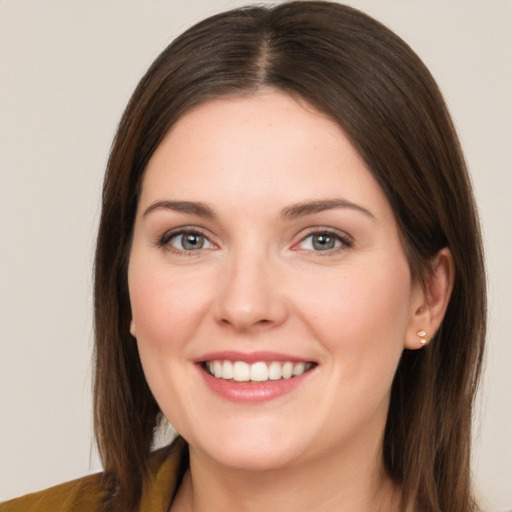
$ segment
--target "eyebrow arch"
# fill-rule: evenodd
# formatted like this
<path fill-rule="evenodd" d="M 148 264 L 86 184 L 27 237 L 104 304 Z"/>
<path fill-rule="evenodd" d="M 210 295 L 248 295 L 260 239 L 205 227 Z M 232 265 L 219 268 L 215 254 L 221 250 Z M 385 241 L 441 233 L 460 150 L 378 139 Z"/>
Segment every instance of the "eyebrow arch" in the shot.
<path fill-rule="evenodd" d="M 153 211 L 160 209 L 170 210 L 182 213 L 197 215 L 197 216 L 212 219 L 216 217 L 216 216 L 212 209 L 205 204 L 200 202 L 182 201 L 175 201 L 161 200 L 153 203 L 142 213 L 143 218 Z"/>
<path fill-rule="evenodd" d="M 316 200 L 294 204 L 284 208 L 281 212 L 281 217 L 287 219 L 292 219 L 317 213 L 327 210 L 339 208 L 347 208 L 356 210 L 368 216 L 373 220 L 377 219 L 368 209 L 344 199 L 327 199 L 325 200 Z"/>

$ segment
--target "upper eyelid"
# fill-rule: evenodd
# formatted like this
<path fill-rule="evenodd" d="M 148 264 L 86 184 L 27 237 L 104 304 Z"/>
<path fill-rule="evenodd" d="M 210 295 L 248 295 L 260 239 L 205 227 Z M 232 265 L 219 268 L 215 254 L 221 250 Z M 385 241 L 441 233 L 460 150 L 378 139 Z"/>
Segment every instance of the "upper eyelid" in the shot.
<path fill-rule="evenodd" d="M 301 231 L 297 236 L 299 241 L 303 240 L 309 236 L 316 234 L 324 234 L 322 233 L 333 235 L 342 239 L 350 240 L 353 244 L 354 238 L 350 234 L 345 231 L 330 227 L 318 226 L 314 226 Z"/>
<path fill-rule="evenodd" d="M 303 251 L 315 253 L 315 255 L 324 256 L 335 254 L 353 247 L 355 242 L 352 236 L 345 232 L 331 228 L 317 228 L 319 227 L 308 230 L 308 232 L 302 234 L 298 240 L 292 244 L 291 249 L 293 251 Z M 305 249 L 297 247 L 311 236 L 318 234 L 326 234 L 335 237 L 342 245 L 331 249 L 327 249 L 323 251 L 316 251 L 309 249 Z"/>
<path fill-rule="evenodd" d="M 157 236 L 157 244 L 160 245 L 168 243 L 173 237 L 185 234 L 186 233 L 195 233 L 199 234 L 203 236 L 211 243 L 215 245 L 219 245 L 211 234 L 204 229 L 196 226 L 180 226 L 182 227 L 173 228 L 166 231 Z"/>

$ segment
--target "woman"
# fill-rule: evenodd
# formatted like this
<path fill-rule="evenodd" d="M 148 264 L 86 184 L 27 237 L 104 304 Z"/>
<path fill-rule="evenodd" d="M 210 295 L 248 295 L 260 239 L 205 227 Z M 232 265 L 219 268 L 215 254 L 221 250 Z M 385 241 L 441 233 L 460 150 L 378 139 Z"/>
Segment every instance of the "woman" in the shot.
<path fill-rule="evenodd" d="M 479 230 L 471 189 L 454 129 L 434 80 L 410 48 L 382 25 L 350 7 L 320 2 L 292 2 L 272 8 L 246 8 L 211 17 L 177 38 L 154 63 L 136 89 L 119 126 L 107 169 L 95 267 L 96 356 L 95 425 L 105 473 L 5 504 L 1 510 L 266 510 L 270 509 L 475 511 L 468 472 L 472 405 L 481 366 L 485 327 L 485 282 Z M 150 455 L 154 431 L 164 415 L 181 435 L 172 446 Z"/>

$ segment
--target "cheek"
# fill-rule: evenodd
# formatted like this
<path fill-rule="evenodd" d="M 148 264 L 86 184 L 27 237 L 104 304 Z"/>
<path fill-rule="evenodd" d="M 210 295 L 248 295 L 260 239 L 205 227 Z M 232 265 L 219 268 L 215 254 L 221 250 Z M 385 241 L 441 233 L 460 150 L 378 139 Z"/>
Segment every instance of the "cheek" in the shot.
<path fill-rule="evenodd" d="M 187 430 L 183 425 L 183 418 L 189 418 L 184 412 L 188 410 L 187 404 L 194 399 L 194 390 L 182 384 L 190 381 L 190 365 L 182 364 L 188 361 L 193 344 L 193 340 L 205 311 L 208 301 L 206 288 L 197 286 L 200 275 L 196 273 L 189 276 L 170 272 L 168 266 L 153 263 L 150 256 L 139 258 L 132 257 L 128 274 L 129 291 L 133 318 L 136 330 L 137 345 L 145 376 L 151 390 L 163 413 L 175 428 Z"/>
<path fill-rule="evenodd" d="M 405 261 L 401 265 L 393 264 L 344 269 L 337 275 L 312 283 L 307 287 L 314 292 L 301 295 L 302 304 L 300 308 L 317 336 L 328 350 L 335 352 L 341 350 L 365 357 L 370 356 L 367 360 L 375 360 L 374 354 L 380 357 L 392 348 L 393 359 L 402 352 L 410 309 L 411 287 L 408 265 Z M 325 286 L 318 286 L 318 282 L 323 282 Z"/>
<path fill-rule="evenodd" d="M 151 271 L 147 265 L 138 265 L 136 260 L 130 264 L 129 279 L 129 290 L 133 319 L 136 329 L 137 337 L 142 343 L 162 351 L 171 351 L 180 346 L 182 342 L 192 338 L 208 303 L 208 288 L 197 286 L 197 275 L 188 276 L 171 272 L 167 269 L 158 269 Z"/>

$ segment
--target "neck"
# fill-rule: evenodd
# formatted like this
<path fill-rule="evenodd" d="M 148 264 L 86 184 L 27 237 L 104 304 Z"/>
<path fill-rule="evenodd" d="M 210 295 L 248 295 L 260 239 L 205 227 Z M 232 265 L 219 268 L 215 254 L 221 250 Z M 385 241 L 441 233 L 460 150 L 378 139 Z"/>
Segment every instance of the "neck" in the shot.
<path fill-rule="evenodd" d="M 216 512 L 220 510 L 228 512 L 261 512 L 271 510 L 283 512 L 304 512 L 314 510 L 318 512 L 368 512 L 376 510 L 387 512 L 399 510 L 400 491 L 387 475 L 382 464 L 380 443 L 371 450 L 363 449 L 341 454 L 336 450 L 319 458 L 290 467 L 261 471 L 242 470 L 224 467 L 191 447 L 190 466 L 172 508 L 172 512 Z"/>

